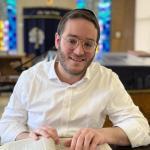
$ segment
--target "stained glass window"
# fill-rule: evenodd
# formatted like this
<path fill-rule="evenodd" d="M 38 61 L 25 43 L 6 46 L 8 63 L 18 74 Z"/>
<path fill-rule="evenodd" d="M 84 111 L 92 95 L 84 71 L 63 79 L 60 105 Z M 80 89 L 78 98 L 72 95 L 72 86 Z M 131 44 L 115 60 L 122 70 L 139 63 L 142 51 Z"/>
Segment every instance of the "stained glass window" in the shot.
<path fill-rule="evenodd" d="M 2 0 L 0 3 L 0 52 L 1 50 L 5 51 L 6 49 L 7 44 L 6 43 L 6 39 L 8 38 L 4 38 L 7 36 L 5 36 L 7 33 L 7 28 L 5 27 L 7 23 L 6 18 L 6 4 L 4 0 Z"/>
<path fill-rule="evenodd" d="M 98 9 L 98 18 L 100 26 L 101 33 L 100 36 L 99 46 L 99 50 L 97 54 L 97 59 L 101 59 L 101 57 L 102 57 L 104 53 L 108 53 L 110 50 L 110 38 L 111 22 L 111 1 L 113 0 L 99 0 Z"/>
<path fill-rule="evenodd" d="M 17 47 L 17 43 L 16 26 L 16 0 L 2 0 L 0 3 L 0 8 L 1 12 L 0 13 L 1 13 L 0 18 L 0 51 L 12 52 L 16 51 Z"/>
<path fill-rule="evenodd" d="M 96 59 L 99 60 L 100 60 L 104 53 L 108 53 L 110 50 L 110 39 L 111 23 L 111 6 L 112 0 L 97 0 L 97 5 L 93 5 L 93 3 L 95 2 L 88 0 L 76 0 L 76 4 L 77 8 L 85 8 L 90 5 L 89 4 L 89 2 L 92 2 L 90 3 L 92 6 L 91 5 L 90 9 L 95 10 L 99 23 L 101 32 L 100 36 L 99 47 L 96 55 Z"/>

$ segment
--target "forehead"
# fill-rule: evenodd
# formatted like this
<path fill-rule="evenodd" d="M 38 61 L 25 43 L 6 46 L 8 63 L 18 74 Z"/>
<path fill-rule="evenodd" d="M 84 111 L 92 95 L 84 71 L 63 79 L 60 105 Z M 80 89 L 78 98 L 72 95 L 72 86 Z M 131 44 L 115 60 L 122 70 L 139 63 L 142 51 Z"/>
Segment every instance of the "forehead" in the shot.
<path fill-rule="evenodd" d="M 95 40 L 97 39 L 97 30 L 93 23 L 85 19 L 81 18 L 76 18 L 78 19 L 69 19 L 66 23 L 64 29 L 63 35 L 69 35 L 69 34 L 77 36 L 83 38 L 87 38 Z"/>

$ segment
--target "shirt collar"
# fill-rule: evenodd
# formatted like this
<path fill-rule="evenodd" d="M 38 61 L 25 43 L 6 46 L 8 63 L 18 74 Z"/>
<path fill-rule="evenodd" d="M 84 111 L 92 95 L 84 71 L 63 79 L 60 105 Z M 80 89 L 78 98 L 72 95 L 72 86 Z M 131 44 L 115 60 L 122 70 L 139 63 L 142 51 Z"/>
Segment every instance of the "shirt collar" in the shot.
<path fill-rule="evenodd" d="M 50 75 L 48 75 L 50 80 L 51 78 L 52 80 L 54 79 L 58 79 L 58 77 L 56 73 L 55 68 L 56 59 L 52 60 L 51 61 L 49 72 L 48 74 Z"/>
<path fill-rule="evenodd" d="M 54 80 L 55 79 L 59 79 L 56 73 L 55 68 L 56 59 L 54 59 L 53 61 L 52 59 L 50 66 L 49 73 L 48 77 L 49 75 L 49 79 Z M 92 65 L 90 65 L 87 70 L 86 73 L 82 79 L 85 81 L 85 80 L 89 80 L 91 78 L 90 73 L 90 66 Z"/>

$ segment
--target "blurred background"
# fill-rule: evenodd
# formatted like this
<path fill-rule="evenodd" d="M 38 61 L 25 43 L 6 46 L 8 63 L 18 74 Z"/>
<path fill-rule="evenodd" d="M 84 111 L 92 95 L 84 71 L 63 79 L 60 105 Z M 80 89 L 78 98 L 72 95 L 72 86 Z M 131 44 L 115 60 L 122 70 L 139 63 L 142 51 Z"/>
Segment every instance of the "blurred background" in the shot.
<path fill-rule="evenodd" d="M 133 99 L 136 105 L 138 105 L 143 113 L 150 122 L 150 27 L 150 8 L 149 10 L 150 1 L 136 0 L 0 0 L 0 116 L 8 101 L 15 84 L 19 76 L 23 70 L 27 69 L 42 59 L 54 59 L 56 52 L 54 45 L 54 35 L 56 31 L 58 23 L 62 16 L 68 11 L 75 8 L 87 8 L 93 10 L 98 19 L 101 32 L 98 48 L 96 52 L 95 60 L 116 72 L 127 90 Z"/>

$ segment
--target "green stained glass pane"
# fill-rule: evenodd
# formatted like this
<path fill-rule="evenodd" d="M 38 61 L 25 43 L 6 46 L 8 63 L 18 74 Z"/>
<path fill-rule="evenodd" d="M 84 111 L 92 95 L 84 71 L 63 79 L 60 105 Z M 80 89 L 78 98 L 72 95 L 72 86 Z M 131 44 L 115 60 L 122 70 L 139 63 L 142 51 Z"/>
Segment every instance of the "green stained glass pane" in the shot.
<path fill-rule="evenodd" d="M 16 0 L 6 0 L 6 3 L 10 5 L 16 6 Z"/>
<path fill-rule="evenodd" d="M 76 0 L 76 4 L 77 8 L 85 8 L 86 7 L 86 3 L 85 0 Z"/>

